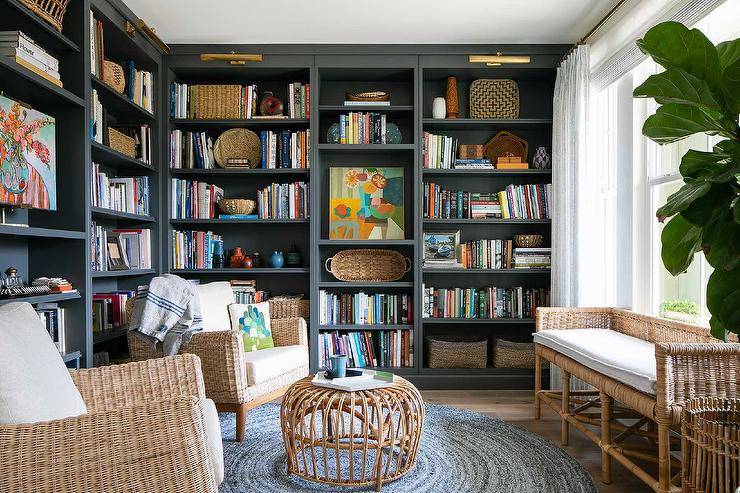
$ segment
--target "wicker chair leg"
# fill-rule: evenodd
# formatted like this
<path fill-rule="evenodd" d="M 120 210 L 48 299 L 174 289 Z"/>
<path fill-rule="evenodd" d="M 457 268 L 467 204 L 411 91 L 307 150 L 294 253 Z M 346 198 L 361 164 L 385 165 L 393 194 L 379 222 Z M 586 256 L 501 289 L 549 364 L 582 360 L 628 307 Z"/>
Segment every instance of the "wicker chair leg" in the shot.
<path fill-rule="evenodd" d="M 542 374 L 541 370 L 542 366 L 541 356 L 537 353 L 535 356 L 535 381 L 534 404 L 534 419 L 538 421 L 541 417 L 541 407 L 540 392 L 542 388 Z"/>
<path fill-rule="evenodd" d="M 562 413 L 561 420 L 561 443 L 565 448 L 569 443 L 569 423 L 566 417 L 570 411 L 570 386 L 571 374 L 565 370 L 561 370 L 562 378 L 562 392 L 561 409 Z"/>
<path fill-rule="evenodd" d="M 236 410 L 236 441 L 240 443 L 244 440 L 246 424 L 246 419 L 248 408 L 247 403 L 242 403 Z"/>
<path fill-rule="evenodd" d="M 602 449 L 601 456 L 602 482 L 605 484 L 611 484 L 611 457 L 608 450 L 612 445 L 611 426 L 613 399 L 604 392 L 600 392 L 601 412 L 601 445 Z"/>
<path fill-rule="evenodd" d="M 671 489 L 670 440 L 670 426 L 668 423 L 658 422 L 658 446 L 659 486 L 659 493 L 669 493 Z"/>

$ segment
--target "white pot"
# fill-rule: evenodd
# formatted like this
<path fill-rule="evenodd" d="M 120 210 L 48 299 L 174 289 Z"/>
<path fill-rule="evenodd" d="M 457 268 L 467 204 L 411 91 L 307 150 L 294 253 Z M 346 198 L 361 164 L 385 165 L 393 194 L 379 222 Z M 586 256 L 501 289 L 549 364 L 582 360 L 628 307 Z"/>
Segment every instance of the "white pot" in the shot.
<path fill-rule="evenodd" d="M 446 104 L 445 99 L 441 97 L 436 97 L 433 101 L 432 115 L 434 119 L 445 119 L 446 115 Z"/>

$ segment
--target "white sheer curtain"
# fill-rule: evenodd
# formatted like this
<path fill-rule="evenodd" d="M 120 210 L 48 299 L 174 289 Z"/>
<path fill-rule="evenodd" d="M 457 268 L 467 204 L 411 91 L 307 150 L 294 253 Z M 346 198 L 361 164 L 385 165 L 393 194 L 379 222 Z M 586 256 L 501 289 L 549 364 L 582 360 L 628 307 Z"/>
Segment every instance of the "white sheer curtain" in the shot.
<path fill-rule="evenodd" d="M 580 251 L 580 237 L 579 232 L 583 210 L 584 179 L 587 163 L 587 133 L 589 86 L 589 45 L 579 45 L 563 62 L 557 70 L 553 108 L 553 184 L 552 188 L 553 202 L 552 227 L 552 305 L 566 307 L 577 306 L 579 301 Z"/>

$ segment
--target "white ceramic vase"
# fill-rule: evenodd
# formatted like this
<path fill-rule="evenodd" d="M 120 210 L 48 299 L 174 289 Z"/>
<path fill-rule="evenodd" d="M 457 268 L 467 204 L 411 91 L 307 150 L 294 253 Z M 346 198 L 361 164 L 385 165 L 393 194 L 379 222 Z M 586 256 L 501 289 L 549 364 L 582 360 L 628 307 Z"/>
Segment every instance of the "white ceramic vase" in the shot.
<path fill-rule="evenodd" d="M 446 104 L 445 99 L 441 97 L 438 97 L 433 100 L 432 116 L 436 119 L 445 119 L 446 115 Z"/>

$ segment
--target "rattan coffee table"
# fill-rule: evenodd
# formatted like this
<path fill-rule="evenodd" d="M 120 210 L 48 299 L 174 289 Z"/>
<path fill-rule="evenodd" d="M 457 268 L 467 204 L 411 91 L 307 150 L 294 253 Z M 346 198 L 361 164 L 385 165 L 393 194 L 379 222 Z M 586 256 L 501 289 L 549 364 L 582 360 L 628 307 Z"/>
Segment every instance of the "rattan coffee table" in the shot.
<path fill-rule="evenodd" d="M 280 418 L 287 458 L 288 473 L 310 481 L 339 486 L 361 486 L 374 485 L 379 492 L 383 483 L 397 479 L 411 470 L 416 462 L 424 418 L 423 400 L 418 390 L 407 380 L 397 377 L 393 385 L 387 388 L 349 392 L 314 386 L 310 376 L 291 385 L 282 399 Z"/>

